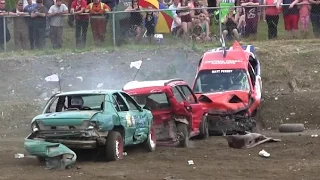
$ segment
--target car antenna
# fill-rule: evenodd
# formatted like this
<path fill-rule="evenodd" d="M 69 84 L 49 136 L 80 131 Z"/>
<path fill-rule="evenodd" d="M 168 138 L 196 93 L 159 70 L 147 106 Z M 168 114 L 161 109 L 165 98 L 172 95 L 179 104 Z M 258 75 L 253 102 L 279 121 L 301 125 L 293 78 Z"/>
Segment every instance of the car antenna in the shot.
<path fill-rule="evenodd" d="M 223 49 L 223 57 L 226 57 L 226 52 L 227 54 L 225 42 L 223 35 L 222 35 L 220 39 L 221 44 Z"/>

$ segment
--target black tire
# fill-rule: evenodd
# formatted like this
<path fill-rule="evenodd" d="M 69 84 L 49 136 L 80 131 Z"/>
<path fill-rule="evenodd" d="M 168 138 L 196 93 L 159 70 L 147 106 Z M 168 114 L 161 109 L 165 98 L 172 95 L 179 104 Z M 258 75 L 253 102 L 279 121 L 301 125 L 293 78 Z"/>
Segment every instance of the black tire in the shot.
<path fill-rule="evenodd" d="M 46 159 L 43 157 L 37 156 L 37 159 L 40 164 L 41 162 L 41 164 L 46 162 Z"/>
<path fill-rule="evenodd" d="M 177 126 L 177 134 L 181 134 L 183 135 L 179 140 L 179 147 L 188 147 L 189 145 L 189 133 L 187 124 L 182 123 L 178 123 Z"/>
<path fill-rule="evenodd" d="M 123 149 L 124 144 L 123 139 L 120 133 L 116 131 L 110 131 L 106 139 L 106 146 L 105 144 L 106 152 L 106 160 L 109 161 L 115 161 L 119 160 L 123 158 Z"/>
<path fill-rule="evenodd" d="M 144 143 L 144 146 L 148 152 L 152 152 L 155 151 L 156 147 L 156 136 L 155 131 L 153 127 L 152 126 L 147 139 Z"/>
<path fill-rule="evenodd" d="M 202 139 L 207 139 L 209 136 L 208 122 L 206 116 L 204 116 L 203 115 L 202 120 L 199 127 L 200 133 L 199 137 Z"/>
<path fill-rule="evenodd" d="M 304 124 L 296 123 L 292 123 L 294 124 L 281 124 L 279 127 L 279 132 L 287 133 L 296 132 L 303 132 L 304 130 Z"/>

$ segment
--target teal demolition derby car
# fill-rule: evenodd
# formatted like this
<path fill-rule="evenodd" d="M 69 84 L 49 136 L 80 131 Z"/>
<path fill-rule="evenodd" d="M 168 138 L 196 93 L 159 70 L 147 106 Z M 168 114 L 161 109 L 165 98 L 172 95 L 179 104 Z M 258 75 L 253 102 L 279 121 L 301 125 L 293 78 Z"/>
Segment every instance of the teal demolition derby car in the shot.
<path fill-rule="evenodd" d="M 154 151 L 156 147 L 156 137 L 152 127 L 153 121 L 153 117 L 151 112 L 138 104 L 133 98 L 126 93 L 120 90 L 86 90 L 80 91 L 65 92 L 53 95 L 46 104 L 42 113 L 34 118 L 31 123 L 31 128 L 32 132 L 25 138 L 24 146 L 28 153 L 37 157 L 41 160 L 53 158 L 63 161 L 64 166 L 72 165 L 76 161 L 77 155 L 70 149 L 103 149 L 106 159 L 110 161 L 118 160 L 123 158 L 124 147 L 131 145 L 144 144 L 146 148 L 149 152 Z"/>

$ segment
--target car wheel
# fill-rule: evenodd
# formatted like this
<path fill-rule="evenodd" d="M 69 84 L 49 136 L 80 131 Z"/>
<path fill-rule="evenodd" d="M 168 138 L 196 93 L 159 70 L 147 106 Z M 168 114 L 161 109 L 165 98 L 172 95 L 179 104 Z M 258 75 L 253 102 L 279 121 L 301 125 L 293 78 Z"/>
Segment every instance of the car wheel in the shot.
<path fill-rule="evenodd" d="M 116 131 L 110 131 L 108 136 L 107 136 L 105 148 L 106 148 L 106 160 L 109 161 L 115 161 L 119 160 L 123 158 L 123 148 L 124 144 L 123 139 L 120 133 Z"/>
<path fill-rule="evenodd" d="M 156 135 L 155 131 L 153 127 L 151 127 L 151 129 L 149 133 L 148 138 L 145 142 L 144 144 L 146 149 L 147 149 L 148 152 L 152 152 L 155 151 L 156 147 Z"/>
<path fill-rule="evenodd" d="M 177 126 L 177 134 L 181 135 L 180 136 L 179 141 L 179 146 L 182 147 L 188 147 L 189 143 L 189 133 L 188 129 L 187 124 L 182 123 L 178 123 Z"/>
<path fill-rule="evenodd" d="M 203 139 L 207 139 L 209 136 L 208 122 L 206 116 L 202 116 L 202 120 L 199 127 L 200 133 L 200 138 Z"/>
<path fill-rule="evenodd" d="M 43 157 L 37 156 L 37 159 L 39 163 L 45 163 L 46 161 L 47 160 Z"/>

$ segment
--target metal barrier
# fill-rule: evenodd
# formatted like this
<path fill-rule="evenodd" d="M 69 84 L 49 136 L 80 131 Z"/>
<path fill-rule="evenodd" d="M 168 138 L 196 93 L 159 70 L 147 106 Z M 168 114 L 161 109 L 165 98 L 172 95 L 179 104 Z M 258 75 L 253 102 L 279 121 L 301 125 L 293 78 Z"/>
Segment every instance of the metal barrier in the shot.
<path fill-rule="evenodd" d="M 182 45 L 189 46 L 188 42 L 192 42 L 192 45 L 204 43 L 210 44 L 214 44 L 219 41 L 220 37 L 224 34 L 225 39 L 241 38 L 247 38 L 248 34 L 259 35 L 258 40 L 264 40 L 276 38 L 288 33 L 296 31 L 298 21 L 302 21 L 301 31 L 307 34 L 309 31 L 308 19 L 299 18 L 299 10 L 296 11 L 294 16 L 285 16 L 281 20 L 282 13 L 273 11 L 274 15 L 266 15 L 268 19 L 261 19 L 259 13 L 264 14 L 265 10 L 271 7 L 275 7 L 275 5 L 261 5 L 257 6 L 246 6 L 246 8 L 255 7 L 250 13 L 250 9 L 247 15 L 240 11 L 245 7 L 239 6 L 232 6 L 236 12 L 230 13 L 230 17 L 233 15 L 238 18 L 236 24 L 232 23 L 232 20 L 228 21 L 223 21 L 231 7 L 208 8 L 210 7 L 191 8 L 185 11 L 181 9 L 142 9 L 138 11 L 128 11 L 116 7 L 113 11 L 109 12 L 98 20 L 91 15 L 87 24 L 82 27 L 78 24 L 80 21 L 73 20 L 76 24 L 76 28 L 68 26 L 67 18 L 64 18 L 64 24 L 63 29 L 58 35 L 63 35 L 63 48 L 78 48 L 70 43 L 76 44 L 75 33 L 79 39 L 79 31 L 84 30 L 83 38 L 86 43 L 87 47 L 93 47 L 94 43 L 99 48 L 97 41 L 100 38 L 102 44 L 101 47 L 110 46 L 119 46 L 123 44 L 133 44 L 138 43 L 143 45 L 156 44 L 176 45 L 179 42 L 186 42 Z M 20 25 L 17 18 L 26 18 L 30 15 L 21 16 L 11 15 L 2 15 L 3 27 L 3 45 L 0 44 L 4 52 L 10 51 L 14 49 L 18 51 L 18 43 L 29 38 L 21 38 L 20 30 L 14 28 Z M 172 33 L 171 25 L 176 19 L 173 11 L 177 10 L 181 12 L 196 12 L 197 16 L 191 17 L 186 15 L 180 17 L 182 29 L 182 37 Z M 315 21 L 311 19 L 315 36 L 319 38 L 320 26 Z M 46 39 L 42 42 L 44 47 L 37 47 L 41 49 L 49 47 Z M 69 19 L 75 19 L 75 14 L 64 14 Z M 248 16 L 259 16 L 250 19 L 258 19 L 251 22 Z M 241 20 L 243 20 L 244 26 L 238 26 Z M 37 38 L 42 35 L 32 33 Z M 293 24 L 284 21 L 297 21 Z M 29 27 L 21 28 L 30 31 Z M 90 15 L 89 13 L 83 13 L 80 15 Z M 280 7 L 289 6 L 289 4 L 282 5 Z M 317 17 L 320 18 L 320 11 Z M 10 37 L 7 33 L 9 29 Z M 105 35 L 107 40 L 104 41 Z M 274 20 L 270 17 L 274 16 Z M 264 24 L 266 20 L 267 25 Z M 282 21 L 282 27 L 280 23 Z M 255 11 L 260 10 L 260 12 Z"/>

